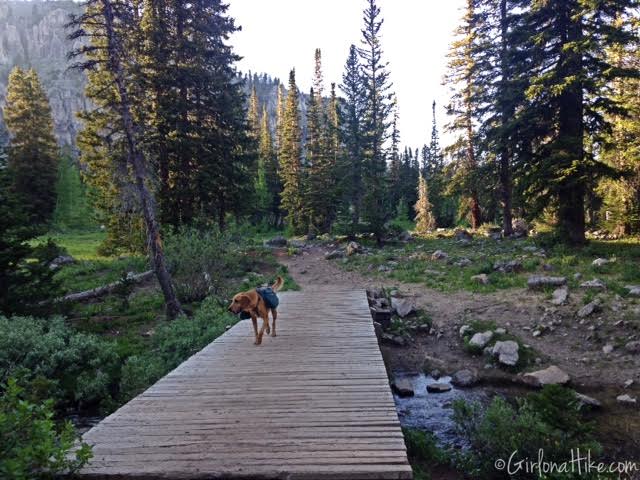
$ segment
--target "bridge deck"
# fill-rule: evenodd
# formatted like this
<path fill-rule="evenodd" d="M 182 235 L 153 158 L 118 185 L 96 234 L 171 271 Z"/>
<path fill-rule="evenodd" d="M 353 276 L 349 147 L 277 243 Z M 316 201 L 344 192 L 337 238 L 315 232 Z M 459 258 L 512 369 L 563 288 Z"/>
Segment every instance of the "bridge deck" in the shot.
<path fill-rule="evenodd" d="M 254 346 L 250 321 L 241 322 L 85 434 L 84 439 L 94 446 L 94 458 L 81 473 L 81 477 L 96 479 L 249 479 L 409 479 L 411 475 L 401 430 L 369 313 L 365 293 L 360 291 L 323 290 L 283 293 L 278 318 L 278 337 L 265 337 L 261 346 Z"/>

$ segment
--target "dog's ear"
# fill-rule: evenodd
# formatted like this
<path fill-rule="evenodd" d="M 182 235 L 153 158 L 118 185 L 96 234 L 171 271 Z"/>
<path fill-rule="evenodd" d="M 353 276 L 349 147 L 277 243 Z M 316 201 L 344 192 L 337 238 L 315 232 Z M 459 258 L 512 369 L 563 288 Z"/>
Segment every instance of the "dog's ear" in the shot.
<path fill-rule="evenodd" d="M 242 294 L 237 297 L 237 300 L 242 309 L 244 309 L 249 308 L 251 303 L 251 299 L 248 295 L 244 294 Z"/>

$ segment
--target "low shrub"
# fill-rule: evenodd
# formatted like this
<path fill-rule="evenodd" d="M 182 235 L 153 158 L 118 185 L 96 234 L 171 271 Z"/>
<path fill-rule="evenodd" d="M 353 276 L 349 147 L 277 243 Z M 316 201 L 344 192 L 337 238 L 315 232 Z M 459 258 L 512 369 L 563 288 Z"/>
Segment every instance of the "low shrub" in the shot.
<path fill-rule="evenodd" d="M 85 443 L 75 446 L 79 438 L 70 422 L 57 426 L 53 419 L 53 401 L 47 401 L 37 404 L 32 403 L 24 398 L 24 391 L 17 383 L 15 379 L 10 378 L 4 388 L 4 395 L 0 396 L 0 479 L 27 480 L 51 478 L 60 473 L 72 473 L 83 467 L 91 457 L 91 448 Z M 72 454 L 72 448 L 76 448 Z"/>
<path fill-rule="evenodd" d="M 536 478 L 536 473 L 509 476 L 506 470 L 497 470 L 494 463 L 499 459 L 507 461 L 515 451 L 517 460 L 527 460 L 536 461 L 540 451 L 544 452 L 544 458 L 548 461 L 565 462 L 571 459 L 572 450 L 579 448 L 585 454 L 589 449 L 594 459 L 602 452 L 599 444 L 593 440 L 591 426 L 583 417 L 573 391 L 560 386 L 545 386 L 540 393 L 531 394 L 514 406 L 501 397 L 496 397 L 486 408 L 478 403 L 468 403 L 462 400 L 455 401 L 453 418 L 458 432 L 468 443 L 468 449 L 457 456 L 458 467 L 474 477 L 486 479 L 515 478 Z M 558 474 L 544 478 L 555 479 L 578 478 L 572 474 Z"/>
<path fill-rule="evenodd" d="M 428 480 L 431 476 L 428 471 L 429 469 L 439 465 L 445 465 L 449 463 L 449 456 L 446 451 L 438 447 L 436 440 L 433 434 L 414 428 L 403 428 L 403 433 L 408 456 L 414 475 L 414 480 Z"/>
<path fill-rule="evenodd" d="M 96 404 L 109 399 L 116 386 L 119 375 L 119 358 L 112 344 L 95 336 L 78 332 L 67 326 L 62 318 L 56 317 L 46 320 L 29 317 L 0 317 L 0 381 L 6 381 L 8 377 L 17 377 L 20 385 L 30 392 L 34 401 L 40 401 L 46 398 L 52 398 L 55 402 L 68 406 L 79 407 Z"/>

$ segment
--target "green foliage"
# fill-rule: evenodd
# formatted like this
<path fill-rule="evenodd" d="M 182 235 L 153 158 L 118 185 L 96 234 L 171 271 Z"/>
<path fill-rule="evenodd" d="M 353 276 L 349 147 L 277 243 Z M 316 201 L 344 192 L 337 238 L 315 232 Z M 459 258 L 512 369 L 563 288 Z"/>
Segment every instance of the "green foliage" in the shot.
<path fill-rule="evenodd" d="M 414 428 L 403 428 L 403 433 L 408 456 L 414 475 L 414 480 L 428 480 L 432 476 L 427 472 L 435 466 L 448 464 L 450 461 L 449 454 L 437 445 L 435 437 L 430 433 Z"/>
<path fill-rule="evenodd" d="M 69 421 L 60 426 L 55 424 L 53 417 L 52 401 L 36 404 L 24 399 L 24 391 L 17 383 L 15 379 L 9 378 L 3 389 L 4 393 L 0 398 L 0 478 L 19 480 L 51 479 L 58 474 L 74 473 L 87 463 L 92 456 L 91 447 L 83 442 L 77 447 L 75 442 L 79 439 Z"/>
<path fill-rule="evenodd" d="M 49 240 L 43 244 L 33 247 L 28 243 L 40 232 L 32 226 L 27 216 L 22 209 L 22 205 L 7 185 L 8 181 L 6 173 L 0 170 L 0 312 L 9 315 L 16 313 L 37 313 L 45 308 L 39 302 L 44 302 L 54 297 L 57 291 L 57 285 L 53 278 L 54 273 L 49 267 L 49 262 L 59 253 L 59 249 Z"/>
<path fill-rule="evenodd" d="M 95 336 L 81 333 L 66 325 L 62 318 L 56 317 L 46 320 L 29 317 L 0 317 L 0 380 L 4 381 L 11 376 L 18 378 L 21 385 L 37 400 L 53 398 L 58 405 L 85 406 L 98 404 L 103 401 L 108 402 L 115 388 L 119 372 L 119 358 L 113 346 Z"/>
<path fill-rule="evenodd" d="M 57 201 L 55 188 L 58 158 L 57 144 L 53 132 L 53 121 L 48 100 L 35 70 L 23 70 L 16 66 L 9 75 L 4 112 L 4 117 L 10 136 L 10 143 L 8 151 L 8 170 L 11 180 L 11 189 L 18 198 L 29 222 L 37 224 L 49 224 Z"/>
<path fill-rule="evenodd" d="M 474 477 L 491 479 L 511 478 L 505 470 L 497 470 L 494 465 L 497 459 L 508 460 L 513 452 L 517 450 L 517 460 L 524 459 L 537 460 L 540 448 L 544 451 L 546 461 L 564 462 L 571 458 L 571 450 L 578 448 L 585 452 L 590 449 L 595 460 L 600 451 L 600 446 L 592 439 L 590 426 L 579 411 L 574 392 L 559 386 L 545 386 L 541 392 L 525 398 L 514 407 L 501 397 L 496 397 L 486 408 L 477 403 L 470 403 L 460 400 L 454 402 L 454 419 L 458 433 L 468 441 L 469 449 L 457 458 L 458 466 Z M 552 474 L 548 479 L 561 479 L 578 478 L 576 474 Z M 529 478 L 522 474 L 520 478 Z"/>

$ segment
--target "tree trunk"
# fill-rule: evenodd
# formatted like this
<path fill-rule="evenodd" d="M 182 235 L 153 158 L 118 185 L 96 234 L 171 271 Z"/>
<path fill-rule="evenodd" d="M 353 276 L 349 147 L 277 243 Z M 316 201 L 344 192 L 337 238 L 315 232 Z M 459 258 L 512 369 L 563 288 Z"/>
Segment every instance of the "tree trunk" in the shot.
<path fill-rule="evenodd" d="M 500 7 L 501 39 L 501 77 L 502 75 L 500 96 L 501 106 L 501 127 L 500 150 L 500 172 L 501 194 L 503 209 L 503 233 L 505 237 L 513 235 L 512 220 L 512 198 L 510 144 L 510 139 L 508 134 L 505 130 L 505 125 L 513 116 L 513 111 L 507 90 L 508 75 L 507 40 L 508 25 L 507 22 L 507 0 L 501 0 Z"/>
<path fill-rule="evenodd" d="M 119 107 L 127 145 L 127 161 L 132 167 L 147 230 L 149 248 L 152 264 L 165 299 L 167 317 L 171 319 L 183 313 L 182 308 L 173 288 L 171 277 L 166 267 L 162 243 L 158 224 L 156 218 L 154 200 L 145 183 L 147 176 L 143 157 L 137 145 L 135 134 L 135 126 L 133 121 L 128 93 L 125 83 L 123 70 L 119 55 L 122 47 L 116 38 L 113 25 L 114 17 L 110 0 L 101 0 L 104 8 L 105 26 L 107 39 L 108 59 L 108 68 L 113 75 L 120 100 Z"/>
<path fill-rule="evenodd" d="M 582 165 L 584 161 L 584 152 L 583 93 L 582 82 L 576 79 L 562 91 L 559 100 L 559 119 L 557 147 L 563 166 L 569 169 L 574 163 L 579 166 L 578 170 L 560 181 L 558 191 L 559 208 L 558 212 L 559 230 L 569 243 L 580 244 L 585 243 L 585 183 L 582 177 Z M 559 62 L 560 77 L 565 78 L 580 74 L 582 70 L 582 56 L 571 49 L 564 49 Z M 569 6 L 565 6 L 562 16 L 566 34 L 565 45 L 577 43 L 582 41 L 582 33 L 581 18 L 572 18 Z"/>

